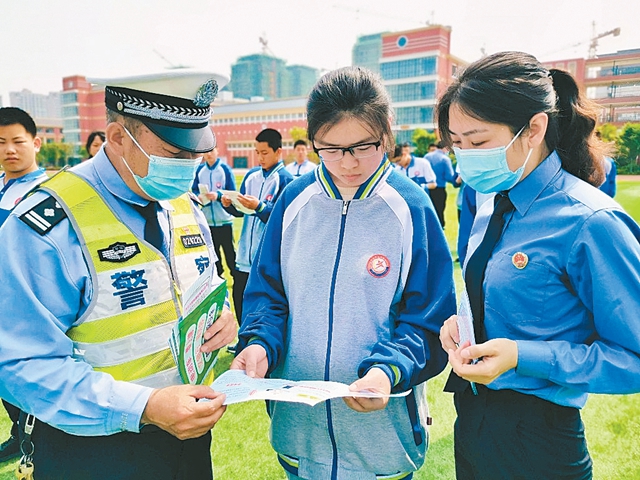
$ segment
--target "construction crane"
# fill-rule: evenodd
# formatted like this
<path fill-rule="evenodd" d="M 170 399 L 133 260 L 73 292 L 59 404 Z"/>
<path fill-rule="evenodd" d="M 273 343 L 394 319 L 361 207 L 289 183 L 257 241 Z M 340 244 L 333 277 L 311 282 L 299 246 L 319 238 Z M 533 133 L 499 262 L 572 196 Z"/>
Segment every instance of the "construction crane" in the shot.
<path fill-rule="evenodd" d="M 268 55 L 274 57 L 275 57 L 275 55 L 268 46 L 268 41 L 266 35 L 267 34 L 263 32 L 261 36 L 259 38 L 259 42 L 261 43 L 262 47 L 262 52 L 264 55 Z"/>
<path fill-rule="evenodd" d="M 598 40 L 609 35 L 618 36 L 620 35 L 620 28 L 618 27 L 603 33 L 597 34 L 596 31 L 596 25 L 595 21 L 592 22 L 593 32 L 590 42 L 588 58 L 595 58 L 596 54 L 596 50 L 598 45 Z"/>

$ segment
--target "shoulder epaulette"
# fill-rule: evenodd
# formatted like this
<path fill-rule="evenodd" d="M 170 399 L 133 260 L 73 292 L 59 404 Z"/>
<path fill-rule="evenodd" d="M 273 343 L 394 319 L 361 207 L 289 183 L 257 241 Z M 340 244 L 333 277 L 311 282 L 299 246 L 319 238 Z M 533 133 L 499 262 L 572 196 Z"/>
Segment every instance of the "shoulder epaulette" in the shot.
<path fill-rule="evenodd" d="M 47 233 L 56 225 L 65 218 L 68 216 L 56 199 L 52 197 L 49 197 L 44 200 L 23 214 L 19 217 L 21 220 L 41 235 L 45 235 Z"/>

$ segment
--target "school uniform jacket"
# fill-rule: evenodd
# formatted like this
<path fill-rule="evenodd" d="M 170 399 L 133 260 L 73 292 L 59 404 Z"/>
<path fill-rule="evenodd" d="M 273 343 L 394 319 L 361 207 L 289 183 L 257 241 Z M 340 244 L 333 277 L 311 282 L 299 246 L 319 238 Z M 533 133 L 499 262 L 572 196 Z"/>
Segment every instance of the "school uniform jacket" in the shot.
<path fill-rule="evenodd" d="M 271 439 L 284 467 L 306 478 L 373 478 L 371 471 L 385 476 L 419 469 L 427 447 L 425 381 L 442 370 L 447 360 L 438 340 L 440 326 L 455 310 L 451 256 L 431 203 L 418 186 L 393 170 L 386 158 L 370 179 L 361 186 L 352 201 L 343 201 L 324 165 L 290 184 L 274 207 L 245 291 L 245 315 L 240 335 L 240 349 L 254 341 L 267 349 L 270 376 L 298 380 L 330 380 L 351 384 L 376 364 L 391 378 L 394 392 L 412 390 L 407 397 L 391 398 L 385 410 L 364 414 L 354 412 L 340 398 L 312 407 L 278 401 L 271 404 Z"/>

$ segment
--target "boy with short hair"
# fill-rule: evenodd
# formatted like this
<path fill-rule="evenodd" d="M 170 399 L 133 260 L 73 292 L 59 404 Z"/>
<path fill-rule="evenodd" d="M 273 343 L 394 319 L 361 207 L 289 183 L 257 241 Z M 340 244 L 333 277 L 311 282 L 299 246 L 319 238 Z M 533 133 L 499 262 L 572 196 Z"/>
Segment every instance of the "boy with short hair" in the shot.
<path fill-rule="evenodd" d="M 0 225 L 2 225 L 14 207 L 34 187 L 48 178 L 43 168 L 39 168 L 36 161 L 36 155 L 41 145 L 41 140 L 37 135 L 36 123 L 27 112 L 15 107 L 0 108 L 0 164 L 4 172 L 0 175 Z M 3 400 L 4 405 L 13 423 L 9 439 L 0 444 L 0 462 L 16 457 L 20 454 L 18 438 L 18 421 L 20 410 Z"/>
<path fill-rule="evenodd" d="M 296 178 L 314 170 L 317 166 L 307 159 L 307 143 L 303 140 L 297 140 L 294 144 L 294 153 L 295 157 L 293 162 L 289 163 L 286 167 L 287 171 L 292 174 L 292 176 Z"/>
<path fill-rule="evenodd" d="M 249 273 L 267 222 L 275 203 L 285 186 L 293 180 L 292 176 L 285 168 L 281 160 L 282 144 L 282 137 L 279 132 L 267 127 L 256 136 L 256 151 L 258 155 L 260 166 L 253 168 L 247 172 L 240 187 L 238 201 L 244 207 L 255 213 L 244 215 L 243 225 L 236 258 L 236 274 L 234 278 L 233 295 L 237 321 L 241 324 L 242 318 L 242 301 Z M 222 203 L 234 216 L 242 216 L 243 214 L 231 206 L 231 201 L 227 196 L 223 196 Z"/>

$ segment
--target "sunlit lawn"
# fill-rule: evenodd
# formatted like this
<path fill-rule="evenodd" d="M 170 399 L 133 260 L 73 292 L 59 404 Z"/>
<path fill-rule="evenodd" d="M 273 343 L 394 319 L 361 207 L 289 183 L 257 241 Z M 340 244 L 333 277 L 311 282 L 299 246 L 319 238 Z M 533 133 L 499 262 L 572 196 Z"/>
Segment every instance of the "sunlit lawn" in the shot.
<path fill-rule="evenodd" d="M 595 465 L 595 479 L 640 479 L 640 395 L 620 396 L 592 395 L 583 411 L 589 446 Z M 268 440 L 268 421 L 263 403 L 258 401 L 231 406 L 213 431 L 213 455 L 216 480 L 265 480 L 286 478 L 276 461 Z M 416 479 L 439 479 L 448 480 L 454 478 L 452 429 L 455 416 L 451 396 L 442 392 L 447 371 L 429 382 L 429 394 L 430 412 L 434 420 L 430 433 L 430 445 L 426 463 L 416 475 Z M 627 181 L 620 178 L 616 199 L 636 220 L 640 222 L 640 181 Z M 454 259 L 457 230 L 455 199 L 457 192 L 451 189 L 447 205 L 447 227 L 445 231 Z M 0 480 L 14 478 L 15 462 L 0 465 Z M 0 442 L 8 436 L 9 424 L 3 410 L 0 414 Z M 232 357 L 224 351 L 220 356 L 219 369 L 225 369 Z M 455 270 L 457 289 L 461 286 L 460 268 L 456 263 Z M 235 227 L 237 236 L 241 223 L 237 221 Z"/>

